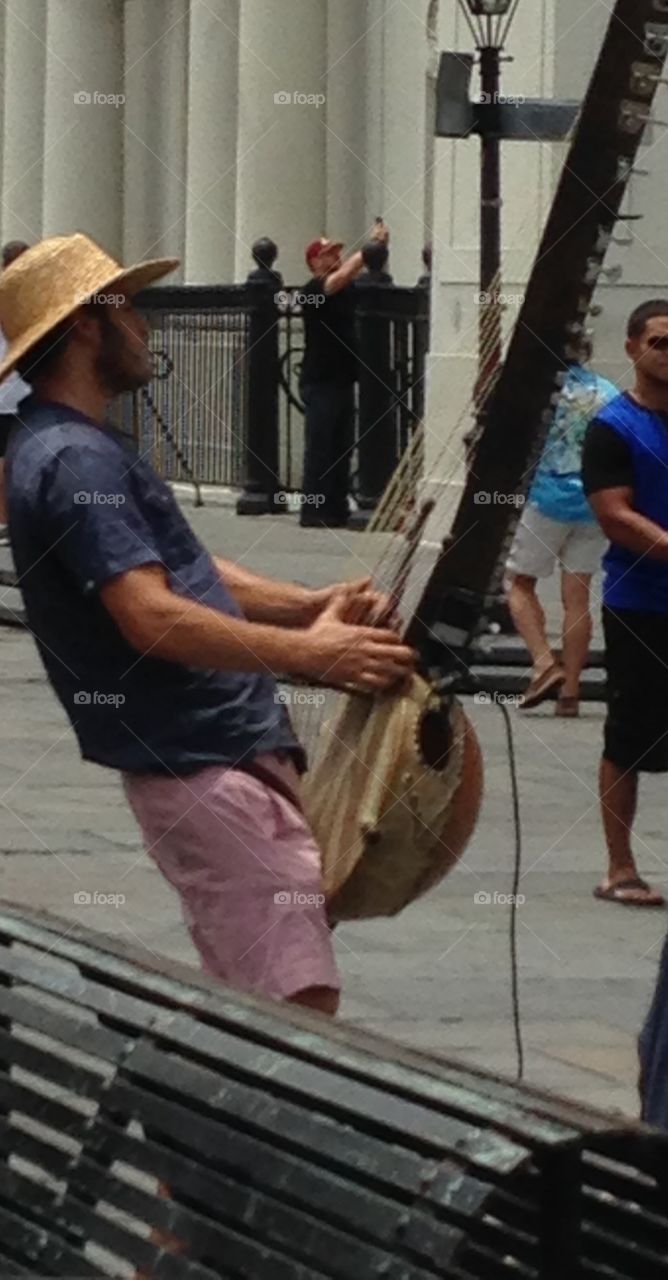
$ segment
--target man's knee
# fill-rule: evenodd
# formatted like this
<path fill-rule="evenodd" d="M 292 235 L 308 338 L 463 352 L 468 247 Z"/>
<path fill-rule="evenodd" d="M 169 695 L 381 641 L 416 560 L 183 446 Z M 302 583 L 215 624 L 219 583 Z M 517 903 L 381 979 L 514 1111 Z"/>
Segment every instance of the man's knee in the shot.
<path fill-rule="evenodd" d="M 525 574 L 517 573 L 507 575 L 506 582 L 506 588 L 508 593 L 516 591 L 526 594 L 536 595 L 537 582 L 536 578 Z"/>
<path fill-rule="evenodd" d="M 340 994 L 338 990 L 322 986 L 314 986 L 300 991 L 290 998 L 289 1002 L 300 1006 L 309 1008 L 331 1017 L 336 1016 L 340 1003 Z"/>
<path fill-rule="evenodd" d="M 562 595 L 565 602 L 588 607 L 590 599 L 592 575 L 579 573 L 565 570 L 562 574 Z"/>

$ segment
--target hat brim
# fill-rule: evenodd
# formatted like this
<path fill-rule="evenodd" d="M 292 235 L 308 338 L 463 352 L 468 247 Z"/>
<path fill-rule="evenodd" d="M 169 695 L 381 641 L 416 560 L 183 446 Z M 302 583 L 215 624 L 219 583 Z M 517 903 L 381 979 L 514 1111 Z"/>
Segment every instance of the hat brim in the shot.
<path fill-rule="evenodd" d="M 50 333 L 88 301 L 113 291 L 132 297 L 174 270 L 179 264 L 179 258 L 166 258 L 150 260 L 127 269 L 120 269 L 109 278 L 101 281 L 92 293 L 73 302 L 71 298 L 64 301 L 61 307 L 52 307 L 47 315 L 26 331 L 14 342 L 10 342 L 4 359 L 0 364 L 0 383 L 15 370 L 16 364 Z M 29 370 L 25 370 L 26 380 L 30 381 Z"/>

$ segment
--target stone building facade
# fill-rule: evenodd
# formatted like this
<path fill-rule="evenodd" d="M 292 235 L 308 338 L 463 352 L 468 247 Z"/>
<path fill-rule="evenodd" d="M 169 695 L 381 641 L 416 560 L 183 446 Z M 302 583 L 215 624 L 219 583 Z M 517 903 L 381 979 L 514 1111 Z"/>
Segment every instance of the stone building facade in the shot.
<path fill-rule="evenodd" d="M 279 242 L 285 279 L 298 281 L 304 276 L 303 245 L 322 232 L 358 245 L 377 214 L 392 224 L 392 270 L 398 283 L 413 284 L 419 275 L 422 244 L 432 238 L 435 252 L 430 411 L 438 435 L 441 405 L 454 388 L 470 388 L 476 337 L 478 254 L 478 144 L 434 140 L 432 126 L 439 49 L 470 50 L 472 40 L 455 0 L 6 0 L 0 8 L 0 43 L 4 72 L 0 108 L 0 186 L 3 240 L 84 229 L 127 260 L 166 252 L 182 259 L 181 278 L 193 284 L 245 279 L 253 238 L 269 233 Z M 583 5 L 581 0 L 520 0 L 503 75 L 507 94 L 581 98 L 610 12 L 608 4 Z M 596 323 L 599 362 L 611 375 L 624 377 L 621 334 L 624 317 L 635 301 L 668 288 L 668 257 L 662 196 L 666 183 L 666 130 L 656 126 L 643 153 L 648 176 L 635 178 L 628 205 L 645 219 L 621 231 L 608 265 L 618 268 L 598 294 L 604 311 Z M 565 148 L 523 143 L 504 147 L 504 291 L 512 298 L 521 296 Z M 667 115 L 662 88 L 657 115 Z"/>

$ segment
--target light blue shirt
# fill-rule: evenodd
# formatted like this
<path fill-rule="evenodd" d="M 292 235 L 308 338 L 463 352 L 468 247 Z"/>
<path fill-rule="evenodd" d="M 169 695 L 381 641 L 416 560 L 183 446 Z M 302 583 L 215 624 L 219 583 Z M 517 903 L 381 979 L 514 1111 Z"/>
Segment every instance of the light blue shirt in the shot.
<path fill-rule="evenodd" d="M 528 498 L 529 503 L 536 507 L 543 515 L 560 522 L 575 523 L 595 523 L 595 518 L 584 492 L 581 475 L 583 446 L 588 425 L 598 414 L 601 409 L 619 395 L 618 389 L 610 382 L 581 365 L 573 364 L 569 368 L 566 382 Z"/>

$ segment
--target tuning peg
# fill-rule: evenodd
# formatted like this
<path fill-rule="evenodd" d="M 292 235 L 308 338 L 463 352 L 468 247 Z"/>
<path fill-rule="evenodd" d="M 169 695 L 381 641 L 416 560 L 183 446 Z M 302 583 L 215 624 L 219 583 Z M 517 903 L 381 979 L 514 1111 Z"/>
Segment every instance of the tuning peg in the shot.
<path fill-rule="evenodd" d="M 651 99 L 658 83 L 666 83 L 661 77 L 655 62 L 637 62 L 632 65 L 631 75 L 630 92 L 641 97 Z"/>
<path fill-rule="evenodd" d="M 619 127 L 624 132 L 635 136 L 643 132 L 650 120 L 650 115 L 645 103 L 625 99 L 620 103 L 619 120 Z"/>

